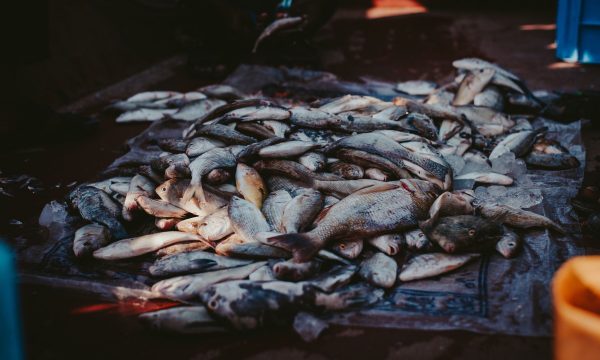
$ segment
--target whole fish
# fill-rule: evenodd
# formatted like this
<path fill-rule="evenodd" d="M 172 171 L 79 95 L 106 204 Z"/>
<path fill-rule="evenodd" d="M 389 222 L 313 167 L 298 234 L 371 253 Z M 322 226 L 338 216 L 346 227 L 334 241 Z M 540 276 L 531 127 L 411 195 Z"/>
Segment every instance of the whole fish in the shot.
<path fill-rule="evenodd" d="M 168 91 L 148 91 L 144 92 L 140 92 L 126 99 L 127 102 L 150 102 L 172 98 L 181 94 L 180 92 Z"/>
<path fill-rule="evenodd" d="M 242 163 L 238 163 L 237 165 L 235 177 L 237 191 L 247 200 L 254 204 L 256 207 L 261 208 L 264 200 L 267 195 L 267 188 L 258 171 L 253 168 Z"/>
<path fill-rule="evenodd" d="M 433 250 L 437 247 L 425 234 L 421 229 L 418 228 L 413 230 L 405 232 L 404 235 L 404 242 L 407 249 L 410 250 L 420 252 L 428 252 Z"/>
<path fill-rule="evenodd" d="M 201 219 L 197 224 L 197 234 L 209 241 L 216 241 L 222 239 L 234 232 L 233 224 L 228 213 L 228 207 L 224 207 Z M 178 228 L 181 223 L 180 221 Z"/>
<path fill-rule="evenodd" d="M 223 142 L 227 144 L 240 144 L 244 145 L 253 143 L 257 141 L 257 139 L 245 135 L 227 126 L 218 124 L 211 124 L 202 126 L 196 129 L 196 135 L 204 136 L 214 138 Z"/>
<path fill-rule="evenodd" d="M 215 148 L 222 148 L 226 146 L 226 144 L 219 140 L 203 137 L 197 137 L 190 140 L 184 152 L 190 157 L 195 157 L 203 154 L 206 152 Z"/>
<path fill-rule="evenodd" d="M 261 211 L 252 202 L 233 196 L 229 205 L 228 213 L 234 231 L 238 235 L 246 242 L 257 242 L 254 236 L 256 233 L 269 231 L 270 227 Z"/>
<path fill-rule="evenodd" d="M 202 237 L 192 234 L 176 231 L 167 231 L 121 240 L 99 249 L 93 252 L 94 258 L 105 260 L 119 260 L 138 256 L 149 253 L 170 245 L 186 241 L 203 241 Z"/>
<path fill-rule="evenodd" d="M 374 132 L 388 137 L 393 140 L 399 143 L 414 141 L 424 142 L 429 144 L 433 144 L 433 142 L 426 138 L 419 135 L 407 132 L 398 131 L 394 130 L 378 130 Z"/>
<path fill-rule="evenodd" d="M 139 206 L 148 214 L 156 217 L 163 218 L 181 218 L 185 217 L 188 213 L 187 211 L 162 200 L 158 200 L 152 199 L 146 196 L 139 196 L 136 201 L 137 201 Z"/>
<path fill-rule="evenodd" d="M 175 153 L 181 153 L 185 152 L 188 145 L 188 141 L 187 140 L 172 138 L 173 139 L 166 138 L 168 139 L 159 139 L 156 141 L 158 146 L 163 150 L 168 152 Z"/>
<path fill-rule="evenodd" d="M 139 315 L 139 319 L 143 325 L 151 329 L 161 331 L 180 334 L 209 334 L 226 332 L 228 329 L 217 321 L 213 319 L 204 306 L 182 306 L 144 313 Z"/>
<path fill-rule="evenodd" d="M 476 106 L 488 107 L 493 109 L 497 111 L 503 111 L 504 107 L 504 98 L 501 92 L 496 86 L 492 85 L 488 85 L 485 89 L 475 96 L 472 103 Z"/>
<path fill-rule="evenodd" d="M 412 81 L 407 81 L 396 84 L 396 90 L 402 92 L 409 94 L 409 95 L 422 96 L 431 94 L 437 87 L 437 84 L 429 81 L 417 80 L 410 80 Z"/>
<path fill-rule="evenodd" d="M 390 175 L 381 170 L 377 168 L 367 168 L 364 173 L 365 177 L 371 179 L 385 182 L 389 180 L 390 180 Z"/>
<path fill-rule="evenodd" d="M 217 168 L 219 169 L 214 169 L 210 172 L 207 174 L 205 179 L 208 184 L 215 185 L 219 185 L 224 183 L 228 181 L 232 178 L 232 174 L 229 170 L 225 169 Z"/>
<path fill-rule="evenodd" d="M 354 132 L 361 133 L 370 132 L 378 130 L 397 130 L 402 131 L 410 129 L 409 127 L 405 126 L 404 122 L 392 121 L 393 120 L 376 119 L 370 116 L 367 116 L 355 114 L 349 114 L 346 113 L 337 115 L 342 119 L 336 130 L 339 130 L 352 133 Z"/>
<path fill-rule="evenodd" d="M 226 102 L 222 100 L 212 98 L 214 99 L 201 99 L 194 101 L 189 102 L 175 112 L 170 114 L 170 118 L 177 120 L 194 121 L 203 117 L 215 109 L 220 107 L 226 104 Z"/>
<path fill-rule="evenodd" d="M 476 206 L 476 211 L 486 218 L 492 218 L 495 220 L 514 227 L 528 229 L 526 228 L 541 227 L 548 228 L 562 234 L 566 233 L 564 229 L 553 221 L 546 217 L 533 212 L 506 205 L 483 203 L 478 203 Z"/>
<path fill-rule="evenodd" d="M 287 191 L 283 190 L 278 190 L 270 193 L 265 200 L 262 207 L 262 211 L 268 223 L 273 230 L 281 232 L 284 232 L 282 225 L 282 220 L 284 212 L 285 207 L 292 199 L 291 195 Z"/>
<path fill-rule="evenodd" d="M 501 141 L 496 146 L 489 155 L 490 160 L 500 157 L 503 154 L 509 152 L 513 152 L 516 157 L 520 157 L 529 152 L 539 134 L 547 130 L 547 128 L 536 129 L 538 130 L 524 131 L 511 134 L 507 136 Z"/>
<path fill-rule="evenodd" d="M 277 279 L 281 280 L 298 281 L 306 279 L 311 277 L 319 271 L 321 267 L 322 262 L 318 260 L 310 260 L 306 262 L 302 263 L 297 263 L 291 260 L 279 262 L 273 266 L 273 272 L 276 278 Z"/>
<path fill-rule="evenodd" d="M 228 203 L 228 198 L 220 192 L 209 186 L 205 186 L 205 200 L 202 202 L 198 202 L 197 199 L 191 199 L 188 201 L 184 201 L 183 197 L 186 189 L 189 187 L 190 180 L 186 179 L 170 179 L 158 186 L 155 191 L 159 198 L 175 206 L 183 209 L 190 213 L 201 216 L 205 216 L 224 206 Z"/>
<path fill-rule="evenodd" d="M 212 285 L 222 282 L 230 282 L 233 280 L 241 280 L 246 278 L 257 269 L 265 265 L 267 262 L 258 262 L 229 269 L 220 270 L 197 274 L 179 276 L 159 281 L 152 286 L 152 291 L 161 295 L 167 298 L 185 301 L 197 298 Z"/>
<path fill-rule="evenodd" d="M 156 252 L 156 256 L 160 258 L 161 257 L 183 253 L 191 251 L 204 250 L 211 248 L 208 243 L 201 241 L 190 241 L 192 242 L 187 242 L 174 244 L 160 249 Z"/>
<path fill-rule="evenodd" d="M 472 206 L 473 196 L 459 192 L 454 193 L 450 192 L 444 192 L 433 203 L 429 211 L 429 219 L 419 225 L 422 227 L 427 227 L 435 223 L 441 216 L 460 215 L 466 215 L 473 214 L 475 208 Z"/>
<path fill-rule="evenodd" d="M 307 189 L 289 201 L 285 207 L 281 219 L 281 227 L 284 232 L 289 233 L 296 233 L 304 229 L 311 224 L 314 219 L 321 210 L 323 205 L 323 195 L 318 191 L 310 189 Z"/>
<path fill-rule="evenodd" d="M 229 85 L 223 84 L 210 84 L 212 85 L 203 86 L 197 90 L 209 97 L 219 98 L 228 101 L 232 101 L 245 98 L 245 95 L 241 91 L 234 87 Z"/>
<path fill-rule="evenodd" d="M 421 136 L 427 139 L 432 140 L 437 140 L 437 129 L 434 124 L 431 118 L 426 115 L 418 113 L 412 112 L 402 121 L 405 122 L 408 127 L 413 129 Z"/>
<path fill-rule="evenodd" d="M 493 69 L 496 73 L 501 74 L 505 76 L 514 80 L 519 80 L 518 76 L 494 64 L 478 58 L 463 58 L 452 62 L 453 66 L 458 69 L 474 70 L 489 69 Z"/>
<path fill-rule="evenodd" d="M 259 242 L 245 242 L 241 237 L 235 234 L 220 242 L 214 249 L 217 254 L 234 257 L 245 258 L 263 259 L 267 258 L 287 258 L 291 255 L 286 251 L 276 247 L 263 244 Z"/>
<path fill-rule="evenodd" d="M 266 265 L 258 269 L 251 274 L 249 275 L 248 279 L 252 281 L 272 281 L 276 280 L 275 274 L 274 273 L 270 266 Z"/>
<path fill-rule="evenodd" d="M 277 33 L 287 29 L 300 27 L 304 21 L 303 17 L 297 16 L 299 17 L 287 17 L 275 20 L 275 21 L 265 28 L 256 40 L 252 52 L 256 53 L 261 43 L 266 39 L 272 36 Z"/>
<path fill-rule="evenodd" d="M 191 173 L 191 178 L 189 186 L 185 191 L 182 199 L 186 203 L 195 197 L 198 201 L 202 202 L 206 200 L 206 196 L 204 193 L 202 186 L 202 181 L 203 177 L 213 170 L 219 168 L 233 168 L 237 164 L 236 159 L 229 149 L 225 148 L 215 148 L 197 157 L 189 166 Z"/>
<path fill-rule="evenodd" d="M 526 164 L 534 167 L 539 168 L 551 170 L 565 170 L 579 167 L 580 163 L 577 158 L 569 154 L 546 154 L 533 151 L 525 157 Z"/>
<path fill-rule="evenodd" d="M 273 133 L 275 137 L 279 137 L 283 138 L 284 137 L 288 134 L 290 130 L 290 126 L 288 124 L 281 121 L 268 120 L 264 120 L 263 122 L 262 120 L 262 125 Z"/>
<path fill-rule="evenodd" d="M 311 151 L 306 153 L 299 157 L 298 162 L 303 165 L 311 171 L 316 172 L 320 172 L 325 168 L 326 162 L 326 158 L 324 154 L 320 152 L 315 152 Z"/>
<path fill-rule="evenodd" d="M 430 253 L 417 255 L 410 259 L 403 267 L 399 275 L 399 280 L 405 282 L 423 279 L 433 277 L 450 272 L 458 268 L 479 257 L 479 254 L 463 254 L 453 255 L 441 253 Z"/>
<path fill-rule="evenodd" d="M 329 293 L 349 284 L 352 279 L 358 270 L 357 266 L 349 264 L 337 265 L 323 273 L 303 282 L 312 285 L 323 291 Z"/>
<path fill-rule="evenodd" d="M 509 176 L 497 173 L 491 172 L 473 172 L 469 173 L 463 174 L 454 178 L 456 180 L 473 180 L 477 183 L 489 184 L 504 185 L 510 185 L 513 183 L 513 179 Z"/>
<path fill-rule="evenodd" d="M 472 70 L 469 74 L 465 76 L 461 83 L 452 103 L 455 106 L 470 104 L 474 99 L 489 83 L 493 77 L 496 71 L 491 68 L 486 68 L 482 69 Z"/>
<path fill-rule="evenodd" d="M 394 285 L 397 275 L 397 264 L 395 260 L 380 252 L 378 252 L 361 262 L 359 272 L 358 271 L 359 276 L 376 287 L 390 288 Z"/>
<path fill-rule="evenodd" d="M 331 244 L 330 249 L 333 253 L 347 259 L 355 259 L 361 254 L 364 247 L 364 243 L 363 239 L 359 238 L 352 239 L 338 240 Z"/>
<path fill-rule="evenodd" d="M 266 127 L 256 122 L 240 122 L 235 124 L 235 129 L 238 131 L 246 135 L 262 140 L 270 138 L 276 137 L 276 135 L 273 131 Z"/>
<path fill-rule="evenodd" d="M 152 196 L 154 192 L 155 184 L 153 181 L 146 177 L 138 174 L 133 177 L 129 185 L 129 189 L 125 198 L 122 210 L 122 218 L 128 221 L 133 221 L 134 212 L 140 208 L 136 200 L 140 196 Z"/>
<path fill-rule="evenodd" d="M 471 215 L 459 215 L 441 218 L 431 226 L 421 227 L 428 238 L 435 242 L 448 253 L 454 253 L 480 251 L 490 250 L 503 235 L 503 230 L 502 226 L 494 221 Z"/>
<path fill-rule="evenodd" d="M 246 265 L 252 261 L 235 259 L 200 250 L 200 251 L 185 252 L 161 258 L 155 261 L 149 269 L 150 274 L 154 276 L 165 276 L 203 272 L 221 270 Z"/>
<path fill-rule="evenodd" d="M 291 115 L 289 119 L 290 123 L 299 127 L 318 129 L 338 129 L 342 122 L 342 118 L 330 112 L 324 111 L 320 109 L 306 108 L 298 106 L 290 108 Z"/>
<path fill-rule="evenodd" d="M 515 256 L 519 252 L 522 247 L 523 243 L 521 237 L 515 232 L 508 228 L 509 227 L 504 226 L 504 234 L 501 239 L 497 242 L 495 247 L 496 251 L 506 258 L 511 258 Z"/>
<path fill-rule="evenodd" d="M 267 139 L 251 144 L 247 146 L 236 156 L 238 161 L 246 162 L 248 163 L 253 160 L 257 159 L 260 150 L 266 147 L 286 141 L 286 139 L 278 137 L 273 137 L 268 139 Z"/>
<path fill-rule="evenodd" d="M 170 178 L 189 177 L 189 167 L 190 161 L 186 154 L 174 154 L 168 155 L 161 156 L 151 161 L 150 165 L 153 170 L 160 174 L 164 174 L 166 178 Z"/>
<path fill-rule="evenodd" d="M 320 145 L 311 142 L 301 141 L 296 140 L 294 141 L 288 141 L 265 147 L 259 150 L 258 155 L 264 158 L 277 158 L 294 157 L 299 156 L 307 152 L 316 148 L 320 147 Z"/>
<path fill-rule="evenodd" d="M 403 234 L 385 234 L 379 236 L 373 237 L 366 240 L 367 243 L 384 253 L 390 256 L 397 255 L 400 251 L 402 245 L 405 241 Z"/>
<path fill-rule="evenodd" d="M 280 246 L 293 252 L 295 260 L 301 261 L 309 259 L 330 240 L 352 237 L 371 237 L 386 233 L 400 231 L 416 225 L 418 221 L 424 218 L 429 208 L 437 196 L 438 188 L 434 185 L 428 182 L 417 180 L 402 180 L 397 184 L 387 184 L 380 186 L 376 186 L 359 191 L 343 199 L 331 207 L 325 214 L 321 213 L 317 219 L 317 226 L 307 233 L 281 235 L 269 239 L 273 245 Z"/>
<path fill-rule="evenodd" d="M 110 243 L 111 238 L 108 229 L 104 226 L 97 224 L 89 224 L 80 228 L 75 232 L 73 244 L 73 251 L 76 257 L 86 257 L 91 255 L 96 250 Z"/>
<path fill-rule="evenodd" d="M 364 170 L 360 166 L 353 164 L 342 162 L 337 162 L 329 166 L 332 173 L 341 177 L 348 180 L 353 180 L 360 179 L 364 177 Z"/>
<path fill-rule="evenodd" d="M 372 105 L 385 103 L 383 101 L 373 97 L 368 96 L 352 95 L 345 95 L 319 107 L 319 110 L 333 114 L 338 114 L 343 112 L 359 110 L 363 109 Z"/>
<path fill-rule="evenodd" d="M 109 230 L 113 239 L 122 239 L 128 235 L 124 227 L 118 219 L 122 211 L 121 206 L 112 199 L 106 192 L 91 186 L 80 186 L 69 194 L 69 199 L 73 206 L 77 208 L 82 218 L 86 220 L 106 226 Z"/>
<path fill-rule="evenodd" d="M 218 119 L 219 123 L 228 123 L 234 121 L 246 122 L 247 121 L 270 120 L 287 120 L 290 116 L 290 112 L 286 109 L 273 104 L 261 104 L 241 108 L 233 110 L 223 115 Z"/>
<path fill-rule="evenodd" d="M 393 162 L 384 157 L 360 150 L 350 149 L 340 149 L 334 152 L 336 156 L 340 159 L 366 168 L 371 167 L 377 168 L 391 173 L 400 178 L 406 178 L 410 177 L 409 173 L 404 167 L 404 163 L 398 164 L 398 162 Z"/>
<path fill-rule="evenodd" d="M 127 111 L 118 116 L 115 121 L 118 123 L 132 122 L 145 121 L 157 121 L 162 119 L 169 115 L 175 114 L 178 111 L 175 109 L 150 109 L 143 108 L 134 110 Z"/>

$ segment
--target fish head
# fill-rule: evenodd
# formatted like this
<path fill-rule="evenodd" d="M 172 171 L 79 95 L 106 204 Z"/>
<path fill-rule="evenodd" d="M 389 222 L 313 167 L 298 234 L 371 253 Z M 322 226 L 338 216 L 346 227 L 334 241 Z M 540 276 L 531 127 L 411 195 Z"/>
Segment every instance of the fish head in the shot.
<path fill-rule="evenodd" d="M 344 257 L 349 259 L 353 259 L 357 257 L 362 252 L 363 246 L 363 240 L 351 240 L 349 241 L 341 241 L 337 242 L 332 246 L 332 250 L 336 253 Z"/>
<path fill-rule="evenodd" d="M 441 219 L 430 235 L 430 237 L 440 245 L 446 252 L 451 253 L 460 252 L 466 249 L 477 248 L 483 247 L 497 242 L 503 234 L 502 226 L 497 223 L 483 218 L 470 215 L 463 215 L 459 216 L 446 217 Z"/>
<path fill-rule="evenodd" d="M 511 258 L 515 256 L 519 251 L 521 247 L 521 242 L 514 238 L 503 238 L 497 243 L 496 247 L 497 251 L 505 258 Z"/>

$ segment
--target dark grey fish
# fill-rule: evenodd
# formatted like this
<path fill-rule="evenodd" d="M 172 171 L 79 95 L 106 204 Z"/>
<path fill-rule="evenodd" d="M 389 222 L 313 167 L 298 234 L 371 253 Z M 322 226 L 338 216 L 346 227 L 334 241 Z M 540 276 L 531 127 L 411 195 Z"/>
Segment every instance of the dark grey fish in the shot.
<path fill-rule="evenodd" d="M 121 206 L 112 199 L 106 192 L 91 186 L 80 186 L 69 194 L 69 199 L 73 206 L 78 209 L 81 216 L 86 220 L 106 226 L 109 230 L 113 239 L 122 239 L 128 236 L 127 232 L 124 227 L 118 219 L 121 213 Z"/>
<path fill-rule="evenodd" d="M 196 134 L 215 138 L 228 144 L 249 144 L 253 143 L 257 141 L 257 139 L 243 134 L 240 132 L 235 130 L 228 126 L 217 124 L 213 124 L 209 125 L 205 125 L 197 129 L 196 130 Z"/>
<path fill-rule="evenodd" d="M 252 261 L 246 260 L 241 260 L 223 256 L 200 250 L 201 251 L 186 252 L 172 255 L 158 259 L 154 263 L 149 269 L 150 274 L 154 276 L 164 276 L 184 274 L 204 272 L 227 269 L 249 264 Z"/>
<path fill-rule="evenodd" d="M 458 216 L 444 217 L 440 219 L 431 227 L 422 229 L 426 235 L 448 253 L 473 252 L 489 250 L 494 247 L 496 243 L 503 235 L 503 229 L 501 225 L 494 221 L 471 215 L 460 215 Z"/>
<path fill-rule="evenodd" d="M 280 280 L 299 281 L 312 277 L 314 274 L 318 273 L 321 268 L 322 262 L 319 260 L 310 260 L 306 262 L 300 263 L 295 262 L 292 260 L 286 260 L 288 261 L 277 262 L 273 267 L 273 271 L 276 278 Z"/>

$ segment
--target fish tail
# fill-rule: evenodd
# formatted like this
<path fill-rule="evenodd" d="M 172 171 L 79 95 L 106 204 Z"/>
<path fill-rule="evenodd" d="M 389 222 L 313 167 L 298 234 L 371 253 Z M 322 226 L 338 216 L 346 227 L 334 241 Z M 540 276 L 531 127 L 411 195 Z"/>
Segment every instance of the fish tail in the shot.
<path fill-rule="evenodd" d="M 312 237 L 310 233 L 290 233 L 271 237 L 267 239 L 270 245 L 282 248 L 293 253 L 294 260 L 297 262 L 305 262 L 309 260 L 321 249 L 322 245 L 320 241 L 316 238 Z"/>
<path fill-rule="evenodd" d="M 200 203 L 204 203 L 205 201 L 205 196 L 201 181 L 198 183 L 190 183 L 186 190 L 185 190 L 183 195 L 182 198 L 182 203 L 188 203 L 192 198 L 196 198 L 199 202 Z"/>

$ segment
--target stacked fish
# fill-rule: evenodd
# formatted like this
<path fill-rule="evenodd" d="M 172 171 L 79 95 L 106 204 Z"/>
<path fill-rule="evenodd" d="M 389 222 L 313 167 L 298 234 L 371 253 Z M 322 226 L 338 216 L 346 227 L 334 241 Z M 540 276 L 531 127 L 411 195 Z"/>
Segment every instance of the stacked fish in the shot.
<path fill-rule="evenodd" d="M 70 201 L 90 224 L 78 229 L 74 241 L 74 255 L 112 262 L 153 254 L 155 261 L 148 271 L 157 280 L 151 290 L 159 297 L 177 300 L 190 305 L 141 315 L 147 323 L 162 329 L 186 332 L 224 331 L 227 326 L 245 330 L 287 321 L 298 311 L 334 311 L 369 305 L 377 300 L 372 287 L 388 289 L 400 283 L 433 277 L 455 270 L 484 253 L 496 250 L 507 259 L 516 255 L 521 245 L 520 229 L 543 227 L 562 233 L 562 228 L 547 217 L 512 206 L 476 201 L 473 184 L 511 185 L 517 178 L 491 171 L 490 162 L 503 157 L 524 158 L 528 165 L 552 169 L 576 168 L 580 163 L 561 145 L 545 138 L 546 128 L 534 129 L 526 117 L 511 116 L 501 111 L 508 98 L 534 110 L 543 105 L 514 74 L 477 58 L 454 61 L 461 75 L 454 82 L 440 87 L 421 82 L 400 83 L 397 90 L 405 92 L 391 103 L 367 96 L 348 95 L 307 105 L 247 97 L 229 86 L 215 85 L 191 93 L 161 92 L 141 93 L 111 106 L 125 112 L 116 121 L 156 120 L 168 117 L 191 122 L 180 138 L 157 141 L 165 153 L 140 168 L 136 176 L 115 178 L 79 187 L 70 194 Z M 128 237 L 125 224 L 136 219 L 148 219 L 149 214 L 155 222 L 155 230 L 142 236 Z M 460 170 L 454 164 L 461 159 Z"/>

